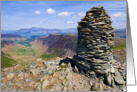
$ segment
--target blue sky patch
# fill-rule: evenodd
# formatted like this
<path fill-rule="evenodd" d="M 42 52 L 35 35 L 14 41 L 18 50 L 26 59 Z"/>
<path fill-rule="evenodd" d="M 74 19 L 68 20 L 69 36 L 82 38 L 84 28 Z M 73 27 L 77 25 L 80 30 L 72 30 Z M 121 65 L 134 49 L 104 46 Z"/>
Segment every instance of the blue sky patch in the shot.
<path fill-rule="evenodd" d="M 111 17 L 112 21 L 113 21 L 112 26 L 116 29 L 121 29 L 126 28 L 126 1 L 1 1 L 1 29 L 4 30 L 17 30 L 23 28 L 40 27 L 44 28 L 48 28 L 52 29 L 55 28 L 59 29 L 76 28 L 78 24 L 77 24 L 85 14 L 86 12 L 87 11 L 94 6 L 103 6 Z"/>

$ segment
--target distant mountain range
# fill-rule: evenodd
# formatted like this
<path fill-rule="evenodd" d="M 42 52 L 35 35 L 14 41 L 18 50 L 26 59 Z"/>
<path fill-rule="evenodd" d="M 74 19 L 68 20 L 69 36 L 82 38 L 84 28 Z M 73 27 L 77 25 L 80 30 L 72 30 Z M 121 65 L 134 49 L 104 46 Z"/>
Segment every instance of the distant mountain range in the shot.
<path fill-rule="evenodd" d="M 10 33 L 17 34 L 23 36 L 30 36 L 35 35 L 46 36 L 50 34 L 77 34 L 77 29 L 76 28 L 62 29 L 51 29 L 41 28 L 31 27 L 33 28 L 30 28 L 26 29 L 28 28 L 24 29 L 20 29 L 16 31 L 12 31 L 12 32 L 4 30 L 1 31 L 2 34 L 7 34 L 9 32 Z"/>
<path fill-rule="evenodd" d="M 116 29 L 115 32 L 115 37 L 127 38 L 126 37 L 126 29 Z"/>
<path fill-rule="evenodd" d="M 1 38 L 7 38 L 16 37 L 21 38 L 22 36 L 15 34 L 1 34 Z"/>
<path fill-rule="evenodd" d="M 21 36 L 17 34 L 1 34 L 1 40 L 24 40 L 26 39 Z"/>
<path fill-rule="evenodd" d="M 16 31 L 11 31 L 13 32 L 4 30 L 1 31 L 2 34 L 7 34 L 9 32 L 10 33 L 17 34 L 23 36 L 30 36 L 35 35 L 44 36 L 48 36 L 50 34 L 73 34 L 77 35 L 78 32 L 76 28 L 61 29 L 51 29 L 41 28 L 31 27 L 33 28 L 20 29 Z M 115 36 L 118 37 L 126 38 L 126 29 L 115 29 Z"/>

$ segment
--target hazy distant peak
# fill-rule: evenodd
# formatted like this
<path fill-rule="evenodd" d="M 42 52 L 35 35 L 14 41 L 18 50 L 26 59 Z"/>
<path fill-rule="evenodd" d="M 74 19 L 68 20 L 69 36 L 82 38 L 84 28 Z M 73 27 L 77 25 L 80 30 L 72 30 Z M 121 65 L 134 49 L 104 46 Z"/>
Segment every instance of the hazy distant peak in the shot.
<path fill-rule="evenodd" d="M 2 38 L 7 37 L 7 38 L 12 37 L 22 37 L 22 36 L 15 34 L 1 34 L 1 36 Z"/>

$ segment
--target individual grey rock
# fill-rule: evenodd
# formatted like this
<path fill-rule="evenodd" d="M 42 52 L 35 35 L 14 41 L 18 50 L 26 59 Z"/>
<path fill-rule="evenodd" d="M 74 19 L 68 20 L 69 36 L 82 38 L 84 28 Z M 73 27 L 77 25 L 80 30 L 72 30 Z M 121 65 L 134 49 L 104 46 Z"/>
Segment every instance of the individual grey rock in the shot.
<path fill-rule="evenodd" d="M 72 80 L 73 76 L 72 73 L 68 73 L 67 77 L 65 77 L 69 80 Z"/>
<path fill-rule="evenodd" d="M 58 72 L 54 72 L 56 73 L 53 73 L 53 77 L 58 78 L 59 77 L 59 73 Z"/>
<path fill-rule="evenodd" d="M 96 83 L 95 85 L 95 82 L 91 88 L 91 91 L 103 91 L 103 84 L 99 83 Z"/>
<path fill-rule="evenodd" d="M 36 83 L 35 87 L 36 89 L 36 91 L 41 91 L 42 90 L 41 87 L 41 83 L 37 82 L 39 83 Z"/>
<path fill-rule="evenodd" d="M 67 91 L 67 87 L 65 87 L 64 86 L 63 91 Z"/>
<path fill-rule="evenodd" d="M 9 73 L 7 76 L 7 80 L 11 80 L 14 76 L 14 73 Z"/>
<path fill-rule="evenodd" d="M 112 76 L 112 85 L 111 85 L 114 89 L 116 85 L 115 84 L 113 74 Z"/>
<path fill-rule="evenodd" d="M 111 69 L 111 73 L 115 73 L 115 70 L 113 66 Z"/>
<path fill-rule="evenodd" d="M 21 84 L 23 83 L 19 82 L 14 83 L 18 86 L 16 87 L 21 87 L 23 85 Z"/>
<path fill-rule="evenodd" d="M 37 69 L 31 69 L 30 72 L 31 74 L 32 72 L 33 76 L 37 76 L 40 71 Z"/>
<path fill-rule="evenodd" d="M 105 75 L 106 79 L 106 82 L 110 87 L 112 83 L 112 77 L 110 73 L 106 73 Z"/>
<path fill-rule="evenodd" d="M 94 81 L 90 80 L 90 85 L 93 86 L 93 82 Z"/>
<path fill-rule="evenodd" d="M 56 85 L 55 90 L 56 91 L 62 91 L 63 90 L 63 86 L 61 85 Z"/>
<path fill-rule="evenodd" d="M 115 76 L 115 78 L 114 78 L 116 83 L 119 84 L 124 84 L 125 82 L 122 76 Z"/>
<path fill-rule="evenodd" d="M 50 81 L 46 79 L 46 80 L 43 81 L 42 90 L 42 91 L 46 91 L 46 87 L 50 84 Z"/>
<path fill-rule="evenodd" d="M 25 82 L 29 82 L 30 80 L 28 77 L 25 81 Z"/>
<path fill-rule="evenodd" d="M 115 70 L 115 74 L 114 78 L 116 83 L 119 84 L 124 84 L 125 82 L 119 71 L 116 69 Z"/>
<path fill-rule="evenodd" d="M 25 78 L 24 77 L 24 73 L 22 71 L 19 75 L 18 73 L 18 77 L 21 79 Z"/>
<path fill-rule="evenodd" d="M 126 91 L 126 86 L 124 84 L 122 91 Z"/>

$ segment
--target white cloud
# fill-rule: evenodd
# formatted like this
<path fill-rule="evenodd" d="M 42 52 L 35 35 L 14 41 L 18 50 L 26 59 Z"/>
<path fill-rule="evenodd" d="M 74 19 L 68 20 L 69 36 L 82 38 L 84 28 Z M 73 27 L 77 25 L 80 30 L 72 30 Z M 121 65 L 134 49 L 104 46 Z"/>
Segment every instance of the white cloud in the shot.
<path fill-rule="evenodd" d="M 49 14 L 54 14 L 55 12 L 56 11 L 51 8 L 50 8 L 48 9 L 47 9 L 46 13 Z"/>
<path fill-rule="evenodd" d="M 69 21 L 65 23 L 69 24 L 72 24 L 74 22 L 72 21 Z"/>
<path fill-rule="evenodd" d="M 57 16 L 69 16 L 75 13 L 73 12 L 61 12 L 57 14 L 59 15 Z"/>
<path fill-rule="evenodd" d="M 80 16 L 84 16 L 86 14 L 82 13 L 78 13 L 77 15 Z"/>
<path fill-rule="evenodd" d="M 38 11 L 34 11 L 35 14 L 41 14 L 41 11 L 37 10 Z"/>
<path fill-rule="evenodd" d="M 122 17 L 127 15 L 123 12 L 118 12 L 114 14 L 113 13 L 112 17 Z"/>

